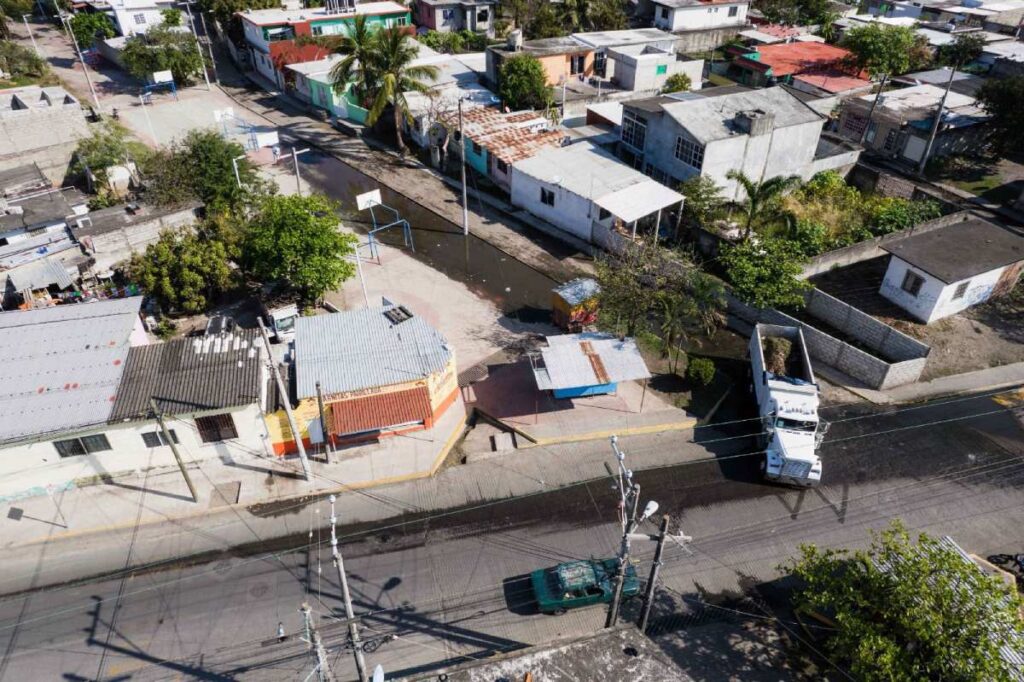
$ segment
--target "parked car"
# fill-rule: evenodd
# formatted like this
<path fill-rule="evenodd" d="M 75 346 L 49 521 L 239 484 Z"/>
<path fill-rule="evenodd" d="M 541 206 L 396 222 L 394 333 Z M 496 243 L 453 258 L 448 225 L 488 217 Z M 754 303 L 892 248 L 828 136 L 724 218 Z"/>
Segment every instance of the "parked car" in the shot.
<path fill-rule="evenodd" d="M 569 609 L 601 603 L 609 603 L 613 599 L 618 562 L 617 558 L 572 561 L 532 572 L 529 577 L 540 612 L 559 615 Z M 633 565 L 627 565 L 622 594 L 625 599 L 639 594 L 640 585 Z"/>

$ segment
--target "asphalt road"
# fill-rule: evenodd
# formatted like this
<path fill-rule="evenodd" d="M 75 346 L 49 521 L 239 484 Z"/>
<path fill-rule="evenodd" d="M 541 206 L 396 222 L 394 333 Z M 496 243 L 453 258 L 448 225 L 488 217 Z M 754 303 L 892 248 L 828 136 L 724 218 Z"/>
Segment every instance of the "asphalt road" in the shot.
<path fill-rule="evenodd" d="M 848 546 L 866 542 L 867 531 L 898 515 L 911 527 L 954 536 L 966 549 L 982 554 L 1019 551 L 1024 542 L 1024 439 L 1019 412 L 986 396 L 883 411 L 836 407 L 827 412 L 833 424 L 824 449 L 824 486 L 808 493 L 760 483 L 747 423 L 724 425 L 701 435 L 716 460 L 639 473 L 643 500 L 655 499 L 694 540 L 687 550 L 669 544 L 655 619 L 659 644 L 669 656 L 681 656 L 687 625 L 715 612 L 705 606 L 747 589 L 770 595 L 778 565 L 793 555 L 800 542 Z M 339 680 L 353 678 L 336 582 L 325 535 L 314 529 L 307 548 L 40 592 L 0 601 L 0 680 L 306 679 L 315 661 L 301 638 L 300 603 L 310 602 Z M 612 555 L 617 544 L 616 493 L 607 484 L 592 484 L 522 500 L 499 503 L 474 511 L 347 537 L 344 549 L 357 612 L 364 615 L 364 637 L 371 642 L 370 664 L 382 663 L 393 676 L 419 673 L 488 653 L 545 642 L 601 628 L 605 613 L 599 606 L 552 618 L 533 613 L 524 577 L 529 571 L 575 557 Z M 641 574 L 646 574 L 653 547 L 639 546 L 636 553 Z M 290 637 L 275 641 L 279 621 Z"/>

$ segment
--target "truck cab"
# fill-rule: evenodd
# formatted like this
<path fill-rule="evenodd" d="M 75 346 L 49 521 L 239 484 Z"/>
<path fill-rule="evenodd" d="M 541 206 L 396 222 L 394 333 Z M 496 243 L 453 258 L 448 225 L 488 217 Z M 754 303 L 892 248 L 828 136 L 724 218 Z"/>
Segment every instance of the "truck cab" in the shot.
<path fill-rule="evenodd" d="M 295 325 L 299 315 L 297 305 L 290 304 L 276 307 L 264 307 L 264 315 L 269 334 L 275 342 L 280 343 L 290 341 L 295 336 Z"/>

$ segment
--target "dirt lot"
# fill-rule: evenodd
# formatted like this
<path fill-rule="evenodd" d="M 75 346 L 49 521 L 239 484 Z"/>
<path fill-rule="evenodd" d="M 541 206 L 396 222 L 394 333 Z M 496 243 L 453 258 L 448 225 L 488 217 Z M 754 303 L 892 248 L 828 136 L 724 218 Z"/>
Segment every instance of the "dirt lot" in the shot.
<path fill-rule="evenodd" d="M 822 290 L 870 314 L 900 331 L 931 346 L 931 354 L 921 379 L 925 380 L 1024 361 L 1024 285 L 1018 285 L 1010 295 L 985 303 L 953 316 L 925 325 L 911 319 L 904 311 L 883 298 L 877 293 L 884 275 L 887 256 L 830 271 L 811 280 Z"/>

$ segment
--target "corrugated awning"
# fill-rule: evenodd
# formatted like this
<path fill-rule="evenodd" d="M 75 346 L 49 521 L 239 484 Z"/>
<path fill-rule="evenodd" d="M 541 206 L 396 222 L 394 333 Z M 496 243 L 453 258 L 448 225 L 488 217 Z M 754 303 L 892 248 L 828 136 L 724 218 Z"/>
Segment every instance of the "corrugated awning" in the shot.
<path fill-rule="evenodd" d="M 431 414 L 429 394 L 426 387 L 405 390 L 379 394 L 331 403 L 331 422 L 333 431 L 337 436 L 382 430 L 401 425 L 425 421 Z"/>
<path fill-rule="evenodd" d="M 624 221 L 630 223 L 665 208 L 679 203 L 685 197 L 654 180 L 647 180 L 627 187 L 595 200 L 597 205 Z"/>

